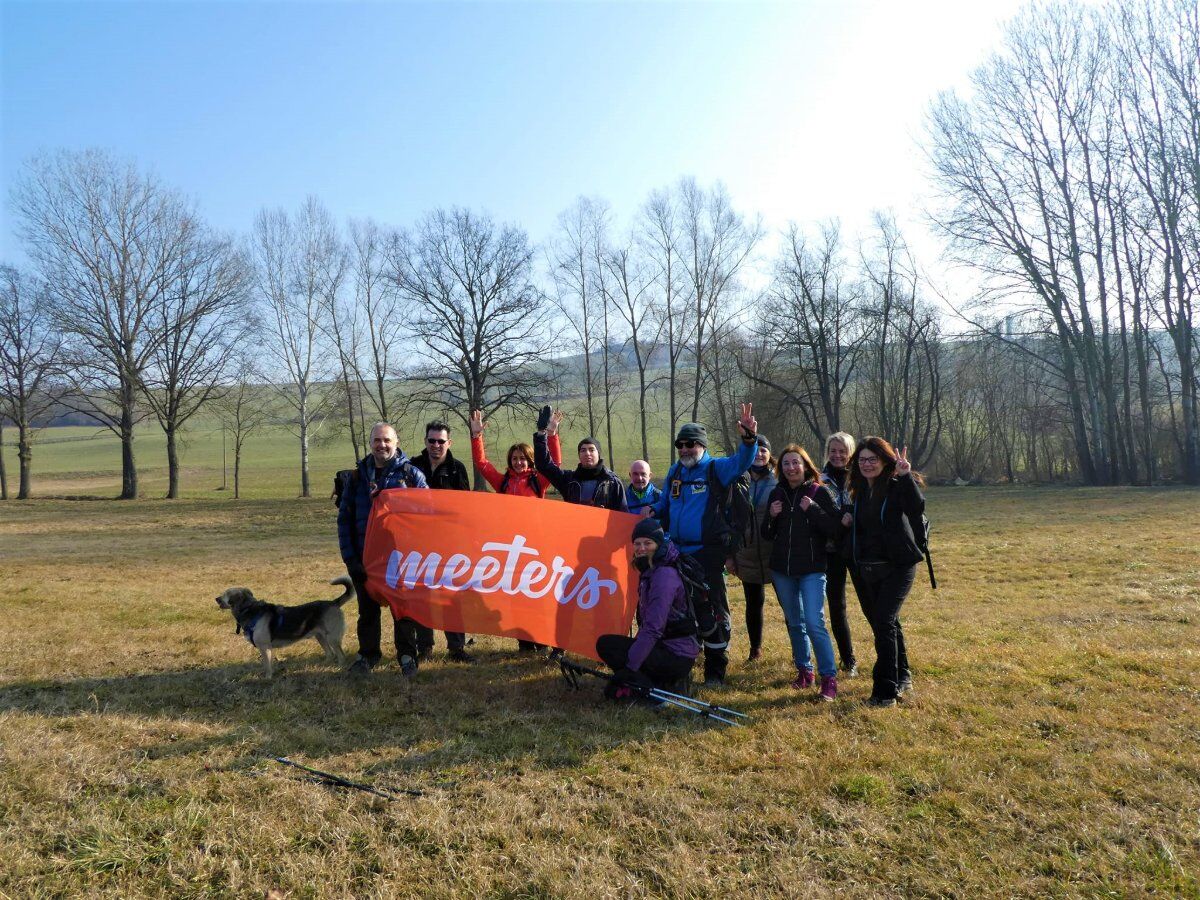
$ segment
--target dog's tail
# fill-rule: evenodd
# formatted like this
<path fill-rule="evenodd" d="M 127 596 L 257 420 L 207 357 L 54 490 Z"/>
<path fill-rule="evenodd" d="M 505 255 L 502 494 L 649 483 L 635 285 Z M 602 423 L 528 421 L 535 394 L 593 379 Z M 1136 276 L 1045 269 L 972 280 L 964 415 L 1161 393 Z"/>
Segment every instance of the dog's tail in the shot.
<path fill-rule="evenodd" d="M 332 580 L 329 584 L 336 585 L 341 585 L 345 588 L 341 596 L 332 601 L 339 607 L 356 596 L 356 592 L 351 579 L 347 576 L 341 576 Z"/>

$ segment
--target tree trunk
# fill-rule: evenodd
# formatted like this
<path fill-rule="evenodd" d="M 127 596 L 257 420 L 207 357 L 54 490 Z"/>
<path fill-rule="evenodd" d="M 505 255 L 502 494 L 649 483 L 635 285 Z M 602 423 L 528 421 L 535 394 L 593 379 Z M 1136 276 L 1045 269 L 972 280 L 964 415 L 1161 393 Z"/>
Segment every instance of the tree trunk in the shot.
<path fill-rule="evenodd" d="M 23 423 L 19 426 L 18 437 L 19 484 L 17 499 L 27 499 L 31 498 L 32 438 L 28 423 Z"/>
<path fill-rule="evenodd" d="M 169 426 L 166 430 L 166 443 L 168 467 L 168 489 L 165 499 L 178 499 L 179 477 L 179 464 L 176 429 Z"/>
<path fill-rule="evenodd" d="M 135 392 L 133 382 L 126 381 L 122 384 L 121 391 L 120 438 L 122 447 L 122 489 L 118 499 L 125 500 L 137 499 L 138 481 L 134 451 L 134 398 Z"/>
<path fill-rule="evenodd" d="M 235 452 L 234 471 L 233 476 L 234 484 L 233 499 L 240 499 L 240 470 L 241 448 L 241 440 L 235 440 Z"/>
<path fill-rule="evenodd" d="M 4 461 L 3 444 L 3 419 L 0 415 L 0 500 L 5 500 L 9 499 L 7 472 Z"/>

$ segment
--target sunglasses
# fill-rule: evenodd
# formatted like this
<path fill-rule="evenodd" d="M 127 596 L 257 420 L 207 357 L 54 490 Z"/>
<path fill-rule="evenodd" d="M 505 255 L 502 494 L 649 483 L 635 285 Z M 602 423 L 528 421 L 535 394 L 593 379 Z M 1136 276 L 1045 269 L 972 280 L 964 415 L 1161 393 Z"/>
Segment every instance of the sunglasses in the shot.
<path fill-rule="evenodd" d="M 449 442 L 447 439 L 441 439 L 427 438 L 426 441 L 428 444 L 435 445 L 443 445 Z"/>
<path fill-rule="evenodd" d="M 675 449 L 692 449 L 698 446 L 703 446 L 700 442 L 692 440 L 678 440 L 674 443 Z"/>

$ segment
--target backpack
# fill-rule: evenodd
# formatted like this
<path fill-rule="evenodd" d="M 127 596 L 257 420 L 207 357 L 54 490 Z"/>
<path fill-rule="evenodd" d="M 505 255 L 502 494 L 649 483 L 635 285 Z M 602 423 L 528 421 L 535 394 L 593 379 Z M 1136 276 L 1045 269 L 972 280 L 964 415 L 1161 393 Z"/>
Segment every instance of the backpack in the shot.
<path fill-rule="evenodd" d="M 528 477 L 530 485 L 534 492 L 535 496 L 542 498 L 546 495 L 543 490 L 536 470 L 532 470 Z M 507 494 L 507 488 L 510 482 L 511 470 L 506 470 L 502 479 L 498 493 L 503 494 Z"/>
<path fill-rule="evenodd" d="M 332 498 L 335 506 L 340 509 L 343 497 L 348 489 L 352 497 L 356 491 L 360 474 L 357 469 L 339 470 L 333 477 L 334 482 Z"/>
<path fill-rule="evenodd" d="M 915 523 L 910 520 L 910 525 L 919 526 L 913 528 L 914 534 L 918 548 L 925 556 L 932 589 L 936 590 L 937 586 L 929 544 L 929 539 L 931 527 L 928 517 L 922 512 L 919 523 Z"/>
<path fill-rule="evenodd" d="M 727 647 L 731 635 L 730 624 L 726 619 L 718 619 L 709 595 L 709 590 L 702 565 L 693 557 L 681 554 L 672 565 L 678 571 L 684 586 L 687 603 L 686 614 L 669 618 L 664 628 L 663 639 L 692 636 L 699 638 L 704 646 L 719 649 Z"/>
<path fill-rule="evenodd" d="M 705 545 L 720 545 L 729 556 L 741 548 L 748 525 L 754 518 L 754 512 L 749 475 L 744 472 L 727 485 L 722 484 L 711 460 L 705 474 L 707 500 L 702 522 L 702 535 Z M 664 481 L 664 493 L 672 478 L 677 477 L 680 464 L 675 462 L 669 470 Z M 669 499 L 659 518 L 665 530 L 669 531 Z"/>

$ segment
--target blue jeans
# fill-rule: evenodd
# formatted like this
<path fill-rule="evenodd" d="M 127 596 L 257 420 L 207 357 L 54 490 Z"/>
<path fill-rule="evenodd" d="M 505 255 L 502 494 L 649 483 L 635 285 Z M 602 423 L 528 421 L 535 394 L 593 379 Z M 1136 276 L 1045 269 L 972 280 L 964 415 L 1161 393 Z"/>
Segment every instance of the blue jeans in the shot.
<path fill-rule="evenodd" d="M 787 623 L 794 661 L 798 670 L 811 671 L 810 644 L 817 660 L 817 670 L 822 677 L 835 676 L 837 671 L 832 642 L 824 620 L 826 574 L 820 572 L 799 576 L 790 576 L 771 570 L 772 580 Z"/>

